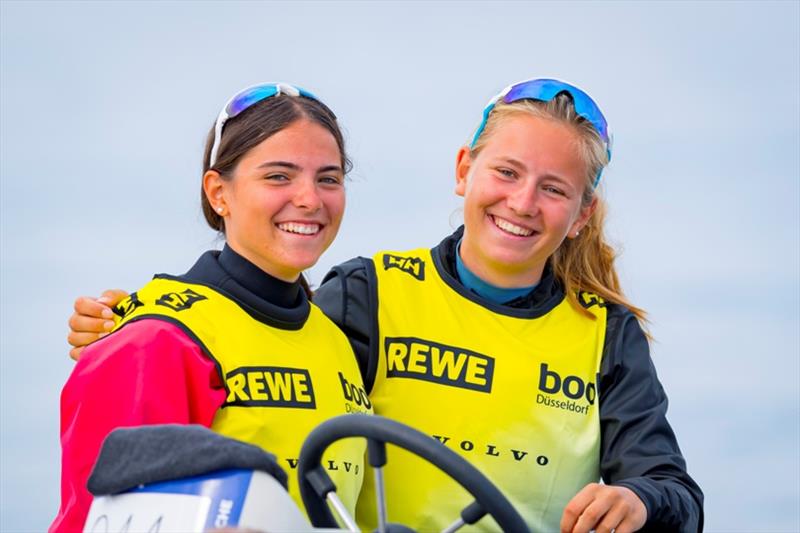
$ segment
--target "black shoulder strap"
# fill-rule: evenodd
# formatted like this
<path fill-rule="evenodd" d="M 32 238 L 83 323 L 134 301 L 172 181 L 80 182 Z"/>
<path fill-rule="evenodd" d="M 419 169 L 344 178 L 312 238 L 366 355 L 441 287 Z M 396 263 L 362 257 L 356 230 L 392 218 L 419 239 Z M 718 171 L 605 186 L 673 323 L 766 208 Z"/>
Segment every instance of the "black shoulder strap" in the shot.
<path fill-rule="evenodd" d="M 368 354 L 369 356 L 366 375 L 364 377 L 364 385 L 367 393 L 370 393 L 375 381 L 378 367 L 379 347 L 380 342 L 378 321 L 378 297 L 377 276 L 374 261 L 367 258 L 361 258 L 364 265 L 365 272 L 367 277 L 368 296 L 368 315 L 369 347 Z"/>

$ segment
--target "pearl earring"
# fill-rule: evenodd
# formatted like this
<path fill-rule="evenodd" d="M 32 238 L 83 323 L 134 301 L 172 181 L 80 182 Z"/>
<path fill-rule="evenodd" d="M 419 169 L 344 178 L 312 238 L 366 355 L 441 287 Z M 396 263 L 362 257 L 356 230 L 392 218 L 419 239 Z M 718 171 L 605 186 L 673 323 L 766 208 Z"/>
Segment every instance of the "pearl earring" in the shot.
<path fill-rule="evenodd" d="M 220 214 L 222 214 L 224 210 L 223 207 L 217 207 L 216 211 Z"/>

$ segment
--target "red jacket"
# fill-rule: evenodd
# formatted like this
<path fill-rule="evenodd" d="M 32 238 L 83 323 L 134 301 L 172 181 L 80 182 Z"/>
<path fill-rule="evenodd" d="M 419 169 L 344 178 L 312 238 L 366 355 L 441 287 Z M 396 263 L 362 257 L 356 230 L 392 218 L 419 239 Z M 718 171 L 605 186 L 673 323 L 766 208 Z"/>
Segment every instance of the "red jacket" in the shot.
<path fill-rule="evenodd" d="M 86 483 L 104 439 L 116 427 L 171 423 L 200 424 L 210 428 L 215 413 L 225 401 L 226 393 L 214 364 L 182 330 L 167 322 L 156 320 L 142 320 L 127 325 L 117 332 L 87 347 L 64 387 L 61 397 L 61 435 L 62 455 L 61 508 L 49 532 L 81 532 L 93 497 L 86 488 Z"/>

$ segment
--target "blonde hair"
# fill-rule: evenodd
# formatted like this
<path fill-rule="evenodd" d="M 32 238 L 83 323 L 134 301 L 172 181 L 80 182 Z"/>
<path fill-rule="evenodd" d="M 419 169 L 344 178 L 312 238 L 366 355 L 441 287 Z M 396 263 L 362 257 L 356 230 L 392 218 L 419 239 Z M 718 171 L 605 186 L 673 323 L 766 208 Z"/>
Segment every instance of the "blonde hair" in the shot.
<path fill-rule="evenodd" d="M 563 285 L 569 302 L 587 316 L 593 316 L 579 303 L 578 294 L 583 291 L 594 293 L 608 302 L 623 305 L 632 312 L 644 327 L 646 323 L 646 312 L 632 304 L 623 294 L 614 264 L 617 254 L 616 250 L 608 244 L 604 235 L 604 225 L 607 208 L 606 203 L 595 189 L 595 180 L 608 162 L 608 155 L 605 143 L 592 124 L 576 113 L 571 97 L 565 92 L 547 102 L 526 99 L 507 104 L 500 101 L 493 109 L 480 136 L 471 148 L 472 158 L 476 157 L 500 123 L 512 116 L 524 114 L 568 125 L 577 135 L 577 149 L 586 166 L 584 191 L 581 200 L 582 207 L 587 207 L 596 198 L 596 208 L 586 225 L 576 238 L 565 240 L 549 259 L 555 275 Z"/>

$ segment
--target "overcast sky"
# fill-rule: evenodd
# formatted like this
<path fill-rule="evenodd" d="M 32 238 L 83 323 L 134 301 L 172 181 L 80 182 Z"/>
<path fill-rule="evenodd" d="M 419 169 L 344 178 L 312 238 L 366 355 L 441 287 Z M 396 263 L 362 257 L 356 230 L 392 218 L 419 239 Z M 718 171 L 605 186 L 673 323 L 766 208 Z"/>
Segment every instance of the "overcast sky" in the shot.
<path fill-rule="evenodd" d="M 707 531 L 800 531 L 800 362 L 800 2 L 568 2 L 562 3 L 392 2 L 1 2 L 0 9 L 0 531 L 41 531 L 51 522 L 58 505 L 59 455 L 58 403 L 60 390 L 74 364 L 67 358 L 66 323 L 74 297 L 111 287 L 138 288 L 156 272 L 182 273 L 203 250 L 220 245 L 199 214 L 200 157 L 205 135 L 224 101 L 242 87 L 261 81 L 288 80 L 314 91 L 340 116 L 355 164 L 348 190 L 348 211 L 338 240 L 309 275 L 318 285 L 327 269 L 341 261 L 381 249 L 434 245 L 459 223 L 459 199 L 453 194 L 455 153 L 477 124 L 485 102 L 503 86 L 523 78 L 551 76 L 575 82 L 601 103 L 615 136 L 613 160 L 602 180 L 611 207 L 609 233 L 624 250 L 619 263 L 625 288 L 635 303 L 651 312 L 654 361 L 671 400 L 670 416 L 692 473 L 705 491 Z"/>

